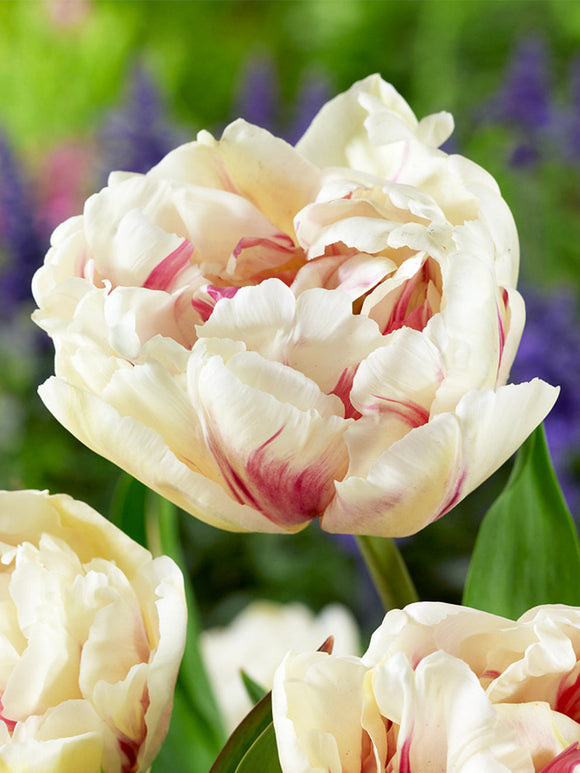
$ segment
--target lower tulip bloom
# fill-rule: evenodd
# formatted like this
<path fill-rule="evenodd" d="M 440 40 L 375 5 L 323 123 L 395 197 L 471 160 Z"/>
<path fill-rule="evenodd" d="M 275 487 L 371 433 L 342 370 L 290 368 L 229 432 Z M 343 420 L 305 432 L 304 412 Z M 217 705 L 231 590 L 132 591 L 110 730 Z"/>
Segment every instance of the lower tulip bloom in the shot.
<path fill-rule="evenodd" d="M 427 601 L 388 613 L 363 658 L 343 657 L 321 653 L 289 654 L 274 676 L 273 713 L 280 760 L 284 773 L 311 773 L 322 770 L 334 773 L 407 773 L 438 772 L 568 773 L 580 762 L 580 609 L 561 606 L 548 606 L 533 608 L 516 622 L 475 610 Z"/>
<path fill-rule="evenodd" d="M 17 773 L 36 771 L 47 773 L 139 773 L 149 770 L 167 731 L 171 712 L 174 686 L 185 642 L 186 612 L 181 573 L 172 560 L 165 556 L 155 558 L 88 506 L 65 495 L 50 496 L 38 491 L 0 492 L 0 617 L 2 652 L 0 667 L 0 769 Z"/>
<path fill-rule="evenodd" d="M 357 627 L 353 617 L 346 608 L 336 604 L 326 607 L 317 616 L 303 604 L 281 604 L 269 601 L 258 601 L 251 604 L 240 613 L 229 626 L 202 631 L 200 642 L 203 657 L 214 693 L 227 729 L 231 732 L 251 709 L 252 705 L 241 677 L 242 670 L 264 689 L 270 689 L 274 672 L 290 648 L 297 651 L 316 649 L 330 636 L 334 636 L 334 651 L 338 654 L 355 654 L 360 652 Z"/>
<path fill-rule="evenodd" d="M 440 112 L 419 121 L 399 94 L 378 76 L 370 76 L 325 105 L 295 147 L 240 119 L 229 125 L 219 141 L 206 132 L 170 153 L 145 175 L 113 172 L 106 187 L 87 201 L 83 214 L 57 227 L 44 265 L 34 277 L 35 321 L 53 337 L 56 373 L 38 390 L 47 407 L 80 440 L 192 514 L 218 527 L 238 531 L 295 532 L 317 518 L 326 531 L 395 537 L 411 535 L 443 515 L 501 465 L 550 411 L 558 391 L 540 380 L 506 386 L 524 322 L 524 304 L 516 289 L 519 255 L 517 235 L 511 214 L 493 178 L 477 165 L 438 149 L 453 130 L 452 116 Z"/>

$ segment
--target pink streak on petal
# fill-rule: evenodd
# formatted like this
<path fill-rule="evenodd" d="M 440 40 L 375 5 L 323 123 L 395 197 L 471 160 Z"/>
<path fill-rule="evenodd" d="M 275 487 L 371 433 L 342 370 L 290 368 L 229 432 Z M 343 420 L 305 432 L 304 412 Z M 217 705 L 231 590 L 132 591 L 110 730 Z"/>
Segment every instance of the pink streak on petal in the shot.
<path fill-rule="evenodd" d="M 436 521 L 448 512 L 460 501 L 463 485 L 467 476 L 466 470 L 464 470 L 457 481 L 453 490 L 444 502 L 429 523 Z"/>
<path fill-rule="evenodd" d="M 411 401 L 407 402 L 398 401 L 393 399 L 373 394 L 372 397 L 386 404 L 385 408 L 380 404 L 375 404 L 368 407 L 376 410 L 380 413 L 393 413 L 399 417 L 413 428 L 421 426 L 429 421 L 429 411 L 416 403 Z"/>
<path fill-rule="evenodd" d="M 426 296 L 429 284 L 434 278 L 428 261 L 426 261 L 420 270 L 413 277 L 406 281 L 402 291 L 392 310 L 391 315 L 383 331 L 383 336 L 405 326 L 421 331 L 433 315 L 433 310 L 429 301 Z M 413 294 L 421 283 L 425 285 L 425 298 L 422 303 L 410 311 L 409 307 Z"/>
<path fill-rule="evenodd" d="M 0 719 L 6 726 L 10 734 L 12 734 L 17 723 L 17 722 L 4 717 L 3 714 L 4 710 L 5 710 L 2 702 L 0 699 Z"/>
<path fill-rule="evenodd" d="M 208 447 L 220 469 L 224 479 L 236 501 L 241 504 L 248 504 L 256 509 L 260 509 L 258 503 L 249 490 L 243 480 L 230 462 L 225 451 L 223 444 L 216 441 L 212 435 L 208 433 L 206 436 L 206 442 Z"/>
<path fill-rule="evenodd" d="M 539 773 L 573 773 L 580 764 L 580 747 L 578 743 L 574 743 L 568 747 L 562 752 L 550 761 L 547 765 L 540 769 Z"/>
<path fill-rule="evenodd" d="M 181 271 L 190 266 L 190 259 L 194 250 L 193 246 L 187 238 L 182 243 L 153 269 L 144 283 L 143 287 L 148 289 L 168 291 L 175 282 Z"/>
<path fill-rule="evenodd" d="M 249 485 L 261 503 L 258 509 L 273 522 L 279 525 L 288 527 L 297 525 L 320 516 L 332 497 L 334 491 L 332 473 L 327 467 L 323 457 L 315 464 L 300 468 L 293 467 L 290 460 L 268 456 L 268 447 L 283 431 L 283 426 L 258 448 L 249 455 L 246 467 Z"/>
<path fill-rule="evenodd" d="M 209 298 L 195 297 L 191 299 L 191 304 L 195 311 L 199 313 L 203 322 L 206 322 L 210 317 L 218 301 L 222 298 L 233 298 L 241 287 L 235 286 L 217 287 L 219 286 L 208 285 L 205 289 Z"/>
<path fill-rule="evenodd" d="M 558 690 L 555 707 L 555 710 L 566 715 L 577 722 L 580 722 L 580 673 L 572 683 L 567 685 L 567 676 L 561 682 Z"/>
<path fill-rule="evenodd" d="M 404 144 L 403 154 L 401 162 L 399 168 L 395 174 L 392 178 L 392 182 L 396 182 L 401 174 L 408 160 L 410 147 L 408 139 Z"/>
<path fill-rule="evenodd" d="M 283 233 L 279 233 L 272 237 L 242 237 L 237 244 L 232 253 L 236 259 L 243 250 L 258 246 L 267 247 L 275 251 L 282 252 L 288 252 L 294 250 L 295 246 L 291 237 Z"/>
<path fill-rule="evenodd" d="M 193 308 L 200 316 L 203 322 L 206 322 L 210 317 L 216 305 L 204 299 L 200 298 L 191 298 L 191 304 Z"/>
<path fill-rule="evenodd" d="M 493 669 L 488 669 L 482 673 L 480 677 L 480 679 L 488 679 L 493 680 L 499 677 L 502 674 L 498 671 Z"/>
<path fill-rule="evenodd" d="M 330 394 L 336 394 L 343 403 L 345 408 L 345 418 L 352 418 L 356 419 L 361 417 L 362 415 L 359 411 L 355 409 L 351 402 L 350 398 L 354 377 L 356 372 L 356 368 L 351 368 L 347 367 L 342 372 L 337 383 Z"/>
<path fill-rule="evenodd" d="M 410 760 L 410 746 L 412 741 L 413 729 L 411 731 L 405 740 L 401 748 L 400 758 L 399 765 L 399 773 L 412 773 L 411 769 Z"/>
<path fill-rule="evenodd" d="M 216 303 L 222 298 L 226 298 L 230 299 L 234 297 L 240 288 L 239 286 L 229 286 L 221 287 L 210 285 L 208 285 L 207 290 L 208 293 L 215 302 Z"/>

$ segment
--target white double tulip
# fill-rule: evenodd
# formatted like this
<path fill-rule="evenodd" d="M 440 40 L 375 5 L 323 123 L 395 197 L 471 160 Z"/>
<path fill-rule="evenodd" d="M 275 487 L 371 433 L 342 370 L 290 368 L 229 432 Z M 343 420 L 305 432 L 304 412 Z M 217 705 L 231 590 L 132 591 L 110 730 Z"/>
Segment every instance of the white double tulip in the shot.
<path fill-rule="evenodd" d="M 56 229 L 45 264 L 34 277 L 35 321 L 53 337 L 56 374 L 39 389 L 46 406 L 79 439 L 200 519 L 229 530 L 296 531 L 317 517 L 329 532 L 402 536 L 412 534 L 444 514 L 502 464 L 550 410 L 558 391 L 541 381 L 505 386 L 524 323 L 524 304 L 516 289 L 518 242 L 512 217 L 493 178 L 473 162 L 437 149 L 454 127 L 450 114 L 438 113 L 418 121 L 403 98 L 378 76 L 370 76 L 324 106 L 296 148 L 241 119 L 228 126 L 219 141 L 202 131 L 196 141 L 174 150 L 146 175 L 113 172 L 107 187 L 87 201 L 84 212 Z"/>
<path fill-rule="evenodd" d="M 580 767 L 580 609 L 561 606 L 544 606 L 530 610 L 516 622 L 467 608 L 426 601 L 388 613 L 362 659 L 321 653 L 289 654 L 274 676 L 273 713 L 280 761 L 284 773 L 455 773 L 564 773 Z"/>
<path fill-rule="evenodd" d="M 65 495 L 50 496 L 38 491 L 0 492 L 0 769 L 16 773 L 136 773 L 148 770 L 168 730 L 174 686 L 185 642 L 186 612 L 181 573 L 172 560 L 164 556 L 153 560 L 150 554 L 88 506 Z"/>

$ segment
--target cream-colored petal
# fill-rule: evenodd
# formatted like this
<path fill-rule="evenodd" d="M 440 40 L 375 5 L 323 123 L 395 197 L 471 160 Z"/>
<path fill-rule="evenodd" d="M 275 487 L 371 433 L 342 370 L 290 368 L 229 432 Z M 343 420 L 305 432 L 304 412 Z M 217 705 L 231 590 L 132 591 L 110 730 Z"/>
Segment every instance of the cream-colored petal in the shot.
<path fill-rule="evenodd" d="M 322 527 L 331 532 L 397 537 L 414 533 L 445 513 L 503 464 L 550 411 L 558 390 L 536 379 L 529 383 L 502 387 L 495 392 L 488 390 L 468 392 L 460 401 L 455 412 L 438 414 L 427 423 L 412 430 L 383 453 L 371 466 L 365 478 L 348 475 L 336 485 L 336 495 L 322 519 Z"/>
<path fill-rule="evenodd" d="M 194 471 L 176 457 L 156 432 L 131 417 L 123 417 L 111 406 L 99 398 L 53 377 L 38 389 L 44 403 L 62 424 L 92 450 L 104 456 L 180 507 L 204 521 L 231 531 L 255 531 L 278 532 L 287 530 L 272 523 L 252 508 L 237 503 L 217 484 Z"/>
<path fill-rule="evenodd" d="M 347 465 L 347 452 L 342 436 L 349 422 L 326 410 L 322 416 L 316 405 L 341 405 L 338 399 L 321 394 L 315 384 L 297 371 L 280 364 L 263 359 L 255 352 L 240 352 L 224 363 L 220 356 L 209 357 L 202 368 L 190 368 L 190 394 L 203 422 L 206 441 L 235 500 L 251 506 L 275 523 L 292 528 L 320 515 L 332 497 L 334 479 L 344 476 Z"/>

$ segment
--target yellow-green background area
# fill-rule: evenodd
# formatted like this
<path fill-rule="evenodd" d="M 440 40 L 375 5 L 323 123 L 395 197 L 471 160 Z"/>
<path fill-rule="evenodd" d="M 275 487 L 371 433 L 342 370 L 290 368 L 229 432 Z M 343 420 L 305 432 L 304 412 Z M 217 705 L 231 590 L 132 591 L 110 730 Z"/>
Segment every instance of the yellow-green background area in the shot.
<path fill-rule="evenodd" d="M 481 119 L 481 107 L 501 86 L 516 44 L 526 36 L 539 35 L 547 42 L 555 98 L 569 102 L 569 67 L 580 52 L 580 2 L 405 0 L 142 0 L 97 0 L 89 4 L 86 20 L 65 29 L 53 23 L 44 0 L 0 1 L 0 127 L 30 172 L 57 143 L 71 139 L 90 139 L 108 111 L 123 104 L 132 68 L 139 61 L 150 73 L 164 97 L 168 118 L 193 137 L 199 128 L 218 130 L 233 117 L 243 71 L 252 56 L 270 57 L 277 71 L 283 106 L 289 113 L 305 76 L 315 73 L 326 76 L 334 93 L 372 72 L 378 72 L 404 95 L 419 117 L 442 108 L 455 114 L 458 149 L 487 168 L 498 179 L 518 225 L 522 247 L 522 275 L 526 281 L 541 287 L 564 283 L 577 289 L 580 276 L 580 168 L 549 155 L 536 165 L 515 169 L 508 162 L 515 135 L 510 127 L 489 124 Z M 298 537 L 229 536 L 186 518 L 183 526 L 184 542 L 205 622 L 222 622 L 249 599 L 261 596 L 308 602 L 316 608 L 334 599 L 347 602 L 369 628 L 377 624 L 377 603 L 360 572 L 350 545 L 333 541 L 312 527 Z M 119 471 L 85 449 L 56 424 L 35 395 L 36 384 L 50 373 L 52 353 L 47 345 L 28 366 L 18 349 L 3 356 L 0 401 L 0 485 L 35 487 L 73 493 L 105 512 Z M 480 515 L 501 483 L 495 482 L 404 547 L 423 597 L 457 599 Z M 3 426 L 19 409 L 19 429 L 8 436 Z"/>

